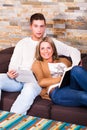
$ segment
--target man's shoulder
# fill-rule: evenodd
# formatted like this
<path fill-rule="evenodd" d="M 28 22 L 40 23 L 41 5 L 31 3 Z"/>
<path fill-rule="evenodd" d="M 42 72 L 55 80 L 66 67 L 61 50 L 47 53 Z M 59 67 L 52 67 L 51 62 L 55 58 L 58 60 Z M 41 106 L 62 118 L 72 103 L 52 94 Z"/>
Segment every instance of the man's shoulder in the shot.
<path fill-rule="evenodd" d="M 28 43 L 31 39 L 31 37 L 26 37 L 22 38 L 19 42 L 21 42 L 28 41 Z"/>
<path fill-rule="evenodd" d="M 23 46 L 24 45 L 25 47 L 25 43 L 30 43 L 31 41 L 31 37 L 25 37 L 21 39 L 16 45 L 17 46 Z"/>

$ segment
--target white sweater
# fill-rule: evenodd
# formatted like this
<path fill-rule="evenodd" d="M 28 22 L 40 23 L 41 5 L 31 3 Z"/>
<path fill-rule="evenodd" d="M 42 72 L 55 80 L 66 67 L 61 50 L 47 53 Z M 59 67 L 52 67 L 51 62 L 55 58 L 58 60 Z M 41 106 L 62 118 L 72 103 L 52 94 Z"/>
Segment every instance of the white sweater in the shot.
<path fill-rule="evenodd" d="M 37 41 L 33 41 L 30 37 L 27 37 L 21 40 L 17 43 L 12 56 L 10 62 L 9 66 L 9 70 L 14 69 L 14 70 L 23 69 L 27 69 L 25 70 L 29 69 L 28 70 L 30 69 L 32 64 L 34 60 L 36 45 L 39 43 Z"/>
<path fill-rule="evenodd" d="M 78 65 L 81 60 L 81 54 L 79 50 L 73 47 L 66 45 L 66 44 L 59 41 L 54 38 L 53 39 L 53 40 L 55 44 L 57 49 L 58 55 L 64 55 L 70 57 L 71 57 L 72 61 L 72 66 Z"/>
<path fill-rule="evenodd" d="M 30 38 L 32 37 L 27 37 L 21 40 L 17 43 L 12 56 L 10 62 L 9 66 L 9 70 L 13 69 L 17 70 L 18 69 L 27 69 L 25 70 L 29 69 L 27 70 L 31 69 L 32 64 L 34 60 L 36 46 L 38 43 L 38 41 L 34 41 Z M 73 66 L 78 64 L 80 61 L 81 60 L 80 53 L 77 49 L 69 46 L 53 38 L 53 40 L 57 48 L 59 56 L 60 55 L 70 56 L 73 62 Z"/>

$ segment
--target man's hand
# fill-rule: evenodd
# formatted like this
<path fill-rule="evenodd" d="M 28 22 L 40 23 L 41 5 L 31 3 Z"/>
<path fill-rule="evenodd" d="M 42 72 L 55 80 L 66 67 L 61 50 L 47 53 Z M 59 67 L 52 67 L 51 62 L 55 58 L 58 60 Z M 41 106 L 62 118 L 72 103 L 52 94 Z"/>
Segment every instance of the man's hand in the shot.
<path fill-rule="evenodd" d="M 7 72 L 8 77 L 12 79 L 16 78 L 18 75 L 18 74 L 15 70 L 11 70 Z"/>

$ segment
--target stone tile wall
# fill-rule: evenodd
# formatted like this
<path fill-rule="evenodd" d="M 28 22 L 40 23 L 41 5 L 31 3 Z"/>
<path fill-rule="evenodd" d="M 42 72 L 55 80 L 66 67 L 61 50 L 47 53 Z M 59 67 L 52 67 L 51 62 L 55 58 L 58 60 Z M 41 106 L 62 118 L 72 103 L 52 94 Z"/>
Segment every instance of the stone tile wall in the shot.
<path fill-rule="evenodd" d="M 40 12 L 44 14 L 46 18 L 47 22 L 47 31 L 48 35 L 53 36 L 69 45 L 73 46 L 77 48 L 82 52 L 87 52 L 87 0 L 0 0 L 0 50 L 8 47 L 13 46 L 21 39 L 24 37 L 25 37 L 31 34 L 29 27 L 29 19 L 32 14 L 38 12 Z"/>

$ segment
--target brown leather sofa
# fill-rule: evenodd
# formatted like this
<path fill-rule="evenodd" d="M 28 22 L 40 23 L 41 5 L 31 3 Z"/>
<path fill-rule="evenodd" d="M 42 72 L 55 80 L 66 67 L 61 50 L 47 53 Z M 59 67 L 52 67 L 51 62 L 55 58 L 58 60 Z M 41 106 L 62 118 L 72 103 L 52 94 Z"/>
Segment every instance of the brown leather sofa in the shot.
<path fill-rule="evenodd" d="M 39 95 L 35 100 L 30 110 L 29 109 L 27 115 L 37 116 L 50 119 L 66 122 L 67 122 L 83 125 L 87 125 L 87 107 L 66 107 L 58 105 L 53 104 L 52 102 L 48 100 L 42 99 L 41 98 Z M 8 92 L 4 92 L 3 90 L 2 95 L 2 96 L 0 104 L 0 109 L 2 110 L 9 111 L 13 102 L 14 102 L 17 97 L 19 93 L 20 92 L 10 92 L 12 93 Z M 0 73 L 2 73 L 7 72 L 7 68 L 8 68 L 9 61 L 13 52 L 14 47 L 9 47 L 11 48 L 8 48 L 4 50 L 0 51 Z M 82 60 L 83 66 L 86 70 L 87 68 L 87 54 L 82 54 L 81 57 L 82 55 Z"/>

